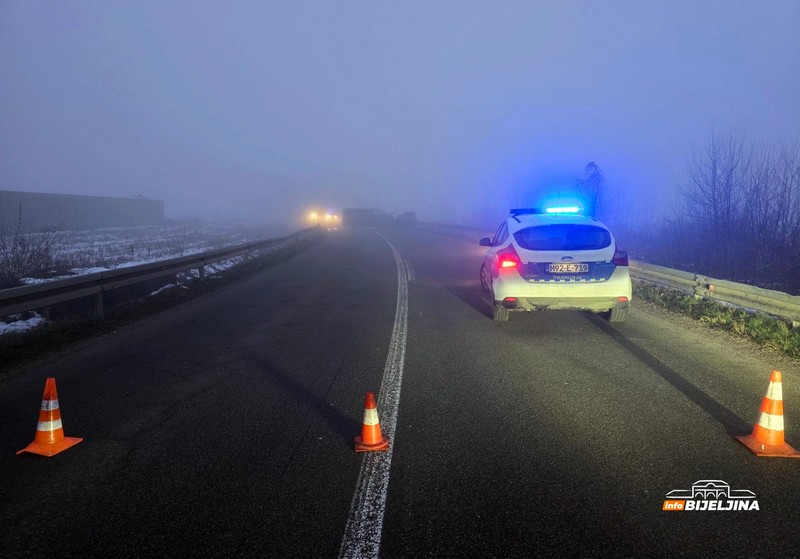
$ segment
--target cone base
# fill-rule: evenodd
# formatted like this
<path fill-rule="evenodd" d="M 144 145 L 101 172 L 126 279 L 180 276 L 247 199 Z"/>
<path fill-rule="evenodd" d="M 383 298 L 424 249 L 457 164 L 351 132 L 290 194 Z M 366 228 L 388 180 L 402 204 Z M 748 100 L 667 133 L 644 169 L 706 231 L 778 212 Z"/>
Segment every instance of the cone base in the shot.
<path fill-rule="evenodd" d="M 388 441 L 383 437 L 380 442 L 373 444 L 368 444 L 363 442 L 361 436 L 355 436 L 354 439 L 355 452 L 384 451 L 389 449 L 389 445 Z"/>
<path fill-rule="evenodd" d="M 33 442 L 25 448 L 15 453 L 18 455 L 24 452 L 27 452 L 49 457 L 53 456 L 83 441 L 83 438 L 65 437 L 63 440 L 52 444 L 45 444 Z"/>
<path fill-rule="evenodd" d="M 800 458 L 800 453 L 788 444 L 778 445 L 768 445 L 757 441 L 753 435 L 733 437 L 752 452 L 758 456 L 771 457 Z"/>

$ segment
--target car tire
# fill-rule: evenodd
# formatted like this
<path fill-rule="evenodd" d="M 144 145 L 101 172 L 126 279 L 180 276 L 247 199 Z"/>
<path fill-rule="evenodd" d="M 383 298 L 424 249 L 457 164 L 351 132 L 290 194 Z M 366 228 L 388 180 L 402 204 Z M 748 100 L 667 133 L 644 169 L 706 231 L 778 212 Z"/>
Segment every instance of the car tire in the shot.
<path fill-rule="evenodd" d="M 492 310 L 493 310 L 492 317 L 495 322 L 504 322 L 509 320 L 510 313 L 509 309 L 501 305 L 494 304 Z"/>
<path fill-rule="evenodd" d="M 614 308 L 610 310 L 603 313 L 604 317 L 610 322 L 623 322 L 626 320 L 628 312 L 628 306 L 623 308 Z"/>
<path fill-rule="evenodd" d="M 491 289 L 487 275 L 487 271 L 484 263 L 480 270 L 480 279 L 481 287 L 484 292 L 489 293 Z"/>

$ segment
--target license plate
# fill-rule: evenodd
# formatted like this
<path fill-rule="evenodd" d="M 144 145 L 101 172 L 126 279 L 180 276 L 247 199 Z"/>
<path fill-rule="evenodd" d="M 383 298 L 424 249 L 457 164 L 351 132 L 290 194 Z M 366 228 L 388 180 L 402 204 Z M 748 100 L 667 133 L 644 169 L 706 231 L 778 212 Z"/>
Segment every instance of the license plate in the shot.
<path fill-rule="evenodd" d="M 584 263 L 550 263 L 548 266 L 548 272 L 553 273 L 586 273 L 589 271 L 588 264 Z"/>

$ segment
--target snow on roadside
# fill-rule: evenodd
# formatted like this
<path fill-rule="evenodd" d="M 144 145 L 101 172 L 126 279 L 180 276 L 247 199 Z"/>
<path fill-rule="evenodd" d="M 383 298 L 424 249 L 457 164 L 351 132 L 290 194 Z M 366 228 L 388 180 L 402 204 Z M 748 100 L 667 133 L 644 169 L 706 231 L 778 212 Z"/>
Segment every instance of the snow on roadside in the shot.
<path fill-rule="evenodd" d="M 229 269 L 243 261 L 245 257 L 243 256 L 238 256 L 233 258 L 216 262 L 208 265 L 207 267 L 215 272 L 225 271 Z"/>
<path fill-rule="evenodd" d="M 35 285 L 85 275 L 151 263 L 178 256 L 185 256 L 286 233 L 274 231 L 268 234 L 244 228 L 230 227 L 211 224 L 188 231 L 185 226 L 128 228 L 66 232 L 70 238 L 67 246 L 62 247 L 59 256 L 62 262 L 68 262 L 74 265 L 68 268 L 69 274 L 43 278 L 25 277 L 20 280 L 23 285 Z M 11 333 L 22 332 L 38 327 L 46 321 L 35 312 L 32 318 L 7 323 L 0 316 L 0 336 Z M 242 255 L 206 265 L 207 274 L 212 275 L 225 271 L 246 260 L 247 256 Z M 184 281 L 199 278 L 199 270 L 193 269 L 179 275 Z M 148 295 L 153 296 L 167 289 L 183 286 L 180 281 L 165 286 Z M 271 252 L 284 247 L 285 241 L 262 249 Z M 78 254 L 80 258 L 71 258 L 72 253 Z M 74 266 L 80 262 L 88 266 Z M 11 320 L 13 315 L 4 319 Z"/>
<path fill-rule="evenodd" d="M 39 326 L 45 322 L 44 318 L 37 313 L 34 313 L 34 316 L 26 320 L 17 320 L 11 323 L 7 323 L 0 321 L 0 336 L 13 333 L 17 333 L 31 330 Z"/>
<path fill-rule="evenodd" d="M 213 263 L 206 266 L 208 271 L 211 275 L 228 270 L 243 261 L 246 257 L 242 256 L 238 256 L 229 259 Z M 187 287 L 181 282 L 170 283 L 150 293 L 147 297 L 151 297 L 159 294 L 166 290 L 178 287 L 186 289 Z M 199 279 L 199 272 L 196 268 L 180 273 L 179 277 L 185 280 L 195 279 Z"/>
<path fill-rule="evenodd" d="M 72 245 L 61 248 L 57 260 L 74 264 L 69 269 L 69 274 L 40 278 L 27 277 L 19 279 L 23 285 L 35 285 L 68 278 L 152 263 L 171 258 L 189 256 L 258 239 L 265 236 L 254 235 L 252 231 L 239 231 L 209 224 L 208 228 L 191 231 L 190 238 L 196 235 L 202 239 L 187 242 L 187 233 L 184 228 L 180 246 L 169 246 L 176 238 L 168 236 L 156 239 L 150 236 L 146 241 L 162 243 L 157 250 L 144 250 L 141 246 L 129 243 L 140 243 L 142 239 L 136 239 L 135 235 L 141 235 L 144 230 L 155 228 L 122 228 L 117 230 L 111 229 L 77 232 L 87 238 L 71 239 Z M 215 263 L 208 267 L 218 271 L 223 271 L 241 261 L 234 259 Z M 279 243 L 266 249 L 272 251 L 285 243 Z M 81 254 L 81 258 L 74 258 L 69 255 L 76 252 Z M 84 266 L 76 265 L 78 261 L 85 262 L 90 265 Z M 162 235 L 167 233 L 167 229 L 160 229 Z M 98 265 L 100 260 L 105 265 Z M 109 235 L 111 231 L 117 235 Z M 126 239 L 126 235 L 134 237 Z"/>
<path fill-rule="evenodd" d="M 92 267 L 88 268 L 72 268 L 69 275 L 64 275 L 46 278 L 33 278 L 29 277 L 21 278 L 20 281 L 25 285 L 36 285 L 64 279 L 72 278 L 76 276 L 85 275 L 107 271 L 111 269 L 106 267 Z M 129 265 L 127 265 L 119 267 L 124 267 Z"/>
<path fill-rule="evenodd" d="M 147 296 L 149 297 L 154 296 L 166 290 L 174 288 L 178 286 L 179 284 L 174 283 L 170 283 L 152 292 Z"/>

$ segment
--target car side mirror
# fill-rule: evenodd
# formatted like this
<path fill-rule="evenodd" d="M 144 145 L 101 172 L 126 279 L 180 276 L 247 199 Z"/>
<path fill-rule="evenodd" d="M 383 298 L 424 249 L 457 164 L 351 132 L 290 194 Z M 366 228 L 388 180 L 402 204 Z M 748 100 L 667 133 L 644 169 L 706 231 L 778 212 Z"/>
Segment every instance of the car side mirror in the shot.
<path fill-rule="evenodd" d="M 481 246 L 485 246 L 489 247 L 493 245 L 492 244 L 490 238 L 486 237 L 479 239 L 479 245 Z"/>

